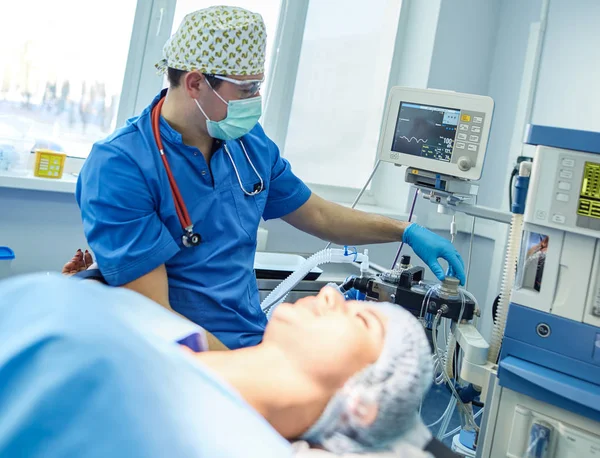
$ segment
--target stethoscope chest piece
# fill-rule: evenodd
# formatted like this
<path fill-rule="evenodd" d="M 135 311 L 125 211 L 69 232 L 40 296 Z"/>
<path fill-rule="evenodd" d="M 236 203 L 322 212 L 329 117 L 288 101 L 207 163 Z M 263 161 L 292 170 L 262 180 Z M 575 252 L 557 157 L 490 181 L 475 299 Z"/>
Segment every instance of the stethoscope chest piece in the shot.
<path fill-rule="evenodd" d="M 182 242 L 185 247 L 193 247 L 197 246 L 201 243 L 202 239 L 200 235 L 201 234 L 196 233 L 189 231 L 191 232 L 186 232 L 182 237 Z"/>

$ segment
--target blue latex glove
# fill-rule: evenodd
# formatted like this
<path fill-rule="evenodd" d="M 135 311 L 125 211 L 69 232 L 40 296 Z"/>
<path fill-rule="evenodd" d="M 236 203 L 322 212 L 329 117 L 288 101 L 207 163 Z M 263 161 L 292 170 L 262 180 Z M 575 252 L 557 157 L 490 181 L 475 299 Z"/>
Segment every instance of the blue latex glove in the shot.
<path fill-rule="evenodd" d="M 454 247 L 449 241 L 425 228 L 413 223 L 406 228 L 403 235 L 403 242 L 410 246 L 413 250 L 429 267 L 437 278 L 442 282 L 445 277 L 444 272 L 437 258 L 443 258 L 448 262 L 449 266 L 447 275 L 457 277 L 460 281 L 461 285 L 464 285 L 465 281 L 464 263 L 461 257 Z"/>

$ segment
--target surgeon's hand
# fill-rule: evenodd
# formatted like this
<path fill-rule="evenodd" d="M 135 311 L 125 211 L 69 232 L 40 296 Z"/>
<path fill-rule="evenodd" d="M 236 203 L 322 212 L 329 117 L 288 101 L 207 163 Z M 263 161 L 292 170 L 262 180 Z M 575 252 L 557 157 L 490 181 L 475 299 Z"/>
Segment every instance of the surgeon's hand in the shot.
<path fill-rule="evenodd" d="M 437 258 L 443 258 L 449 263 L 448 275 L 456 277 L 460 280 L 461 285 L 464 285 L 465 281 L 464 263 L 461 257 L 452 244 L 447 240 L 435 234 L 429 230 L 423 227 L 413 223 L 404 230 L 403 237 L 403 242 L 410 246 L 413 250 L 429 267 L 437 278 L 442 282 L 445 277 L 444 272 Z"/>

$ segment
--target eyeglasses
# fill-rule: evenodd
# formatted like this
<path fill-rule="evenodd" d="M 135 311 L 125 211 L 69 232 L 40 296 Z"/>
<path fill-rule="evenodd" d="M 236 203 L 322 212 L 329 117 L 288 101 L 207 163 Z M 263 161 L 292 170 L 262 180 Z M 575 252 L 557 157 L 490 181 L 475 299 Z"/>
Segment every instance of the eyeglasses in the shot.
<path fill-rule="evenodd" d="M 236 85 L 244 91 L 248 92 L 252 96 L 258 93 L 264 80 L 264 76 L 261 80 L 239 80 L 219 75 L 210 75 L 216 78 Z"/>

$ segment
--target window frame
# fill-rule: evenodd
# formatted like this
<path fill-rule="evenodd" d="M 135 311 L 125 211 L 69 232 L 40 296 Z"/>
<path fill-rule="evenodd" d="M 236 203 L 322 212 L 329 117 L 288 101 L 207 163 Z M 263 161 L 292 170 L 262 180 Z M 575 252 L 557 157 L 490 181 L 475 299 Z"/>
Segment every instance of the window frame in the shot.
<path fill-rule="evenodd" d="M 158 76 L 154 66 L 162 57 L 162 48 L 170 36 L 177 0 L 138 0 L 129 48 L 129 52 L 123 80 L 122 93 L 117 116 L 117 126 L 123 126 L 126 120 L 143 110 L 162 88 L 162 78 Z"/>

